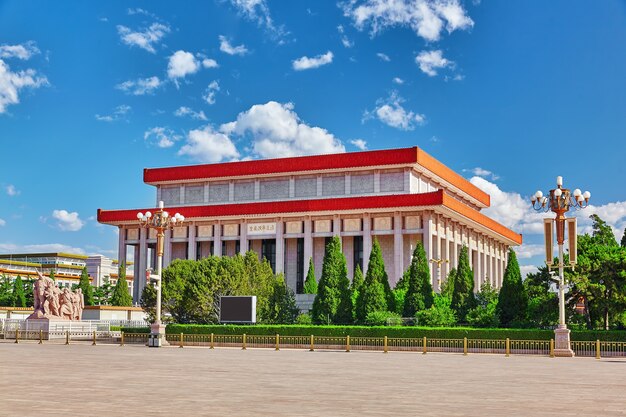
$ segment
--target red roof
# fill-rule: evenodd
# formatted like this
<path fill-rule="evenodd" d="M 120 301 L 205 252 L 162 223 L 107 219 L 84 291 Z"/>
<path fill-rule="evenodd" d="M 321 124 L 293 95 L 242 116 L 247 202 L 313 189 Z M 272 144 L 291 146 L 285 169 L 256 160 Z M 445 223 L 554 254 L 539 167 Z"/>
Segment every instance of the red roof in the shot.
<path fill-rule="evenodd" d="M 262 202 L 216 205 L 188 206 L 170 208 L 172 212 L 178 212 L 189 219 L 198 218 L 215 218 L 231 216 L 280 214 L 320 212 L 334 212 L 350 210 L 386 209 L 405 207 L 416 208 L 428 206 L 440 206 L 445 207 L 478 223 L 520 244 L 522 240 L 520 235 L 510 230 L 470 207 L 463 204 L 448 195 L 442 190 L 430 193 L 375 196 L 334 198 L 311 200 L 300 200 L 269 202 Z M 154 208 L 123 210 L 98 210 L 97 218 L 100 223 L 116 224 L 137 221 L 136 214 L 148 210 L 154 210 Z"/>
<path fill-rule="evenodd" d="M 416 163 L 417 159 L 417 147 L 396 149 L 334 154 L 294 157 L 198 165 L 158 168 L 144 168 L 144 182 L 150 184 L 162 182 L 212 178 L 218 178 L 281 173 L 325 170 L 360 167 L 409 164 Z"/>

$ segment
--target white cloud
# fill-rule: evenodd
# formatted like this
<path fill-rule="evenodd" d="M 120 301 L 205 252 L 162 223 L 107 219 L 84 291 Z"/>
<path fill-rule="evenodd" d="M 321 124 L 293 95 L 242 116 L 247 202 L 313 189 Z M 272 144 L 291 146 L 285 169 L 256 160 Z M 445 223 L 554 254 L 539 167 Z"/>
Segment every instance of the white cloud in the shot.
<path fill-rule="evenodd" d="M 338 32 L 339 32 L 342 44 L 345 48 L 350 48 L 354 46 L 354 42 L 349 39 L 345 34 L 345 30 L 343 26 L 344 25 L 338 25 L 337 28 Z"/>
<path fill-rule="evenodd" d="M 472 173 L 473 175 L 481 177 L 495 181 L 499 179 L 500 177 L 496 174 L 491 171 L 484 169 L 480 167 L 478 167 L 468 170 L 462 170 L 464 171 L 468 171 Z"/>
<path fill-rule="evenodd" d="M 129 80 L 119 84 L 114 87 L 129 94 L 136 95 L 140 95 L 151 94 L 163 84 L 157 76 L 153 76 L 148 78 L 133 80 Z"/>
<path fill-rule="evenodd" d="M 40 244 L 20 245 L 9 243 L 0 243 L 0 253 L 42 253 L 51 252 L 56 253 L 58 252 L 76 254 L 86 254 L 86 251 L 81 248 L 74 247 L 67 245 L 58 243 Z"/>
<path fill-rule="evenodd" d="M 14 185 L 10 184 L 6 186 L 6 192 L 8 196 L 16 196 L 20 194 L 20 191 L 16 189 L 16 188 Z"/>
<path fill-rule="evenodd" d="M 333 60 L 333 54 L 330 50 L 326 53 L 311 58 L 304 56 L 291 62 L 294 70 L 298 71 L 317 68 L 323 65 L 330 64 Z"/>
<path fill-rule="evenodd" d="M 418 54 L 415 59 L 416 62 L 419 66 L 422 71 L 423 72 L 432 77 L 437 75 L 437 69 L 440 69 L 448 67 L 454 66 L 454 62 L 447 59 L 443 57 L 441 50 L 435 50 L 431 51 L 423 51 Z"/>
<path fill-rule="evenodd" d="M 57 227 L 62 231 L 79 231 L 83 227 L 85 223 L 79 218 L 79 214 L 76 212 L 69 212 L 65 210 L 53 210 L 52 215 L 57 221 Z"/>
<path fill-rule="evenodd" d="M 520 265 L 520 270 L 522 278 L 525 279 L 525 277 L 529 274 L 538 272 L 538 268 L 536 266 L 532 265 Z"/>
<path fill-rule="evenodd" d="M 248 49 L 244 45 L 234 46 L 231 45 L 229 40 L 225 36 L 221 35 L 219 36 L 220 44 L 220 50 L 225 53 L 231 55 L 238 55 L 242 56 L 248 53 Z"/>
<path fill-rule="evenodd" d="M 186 144 L 178 151 L 178 155 L 184 155 L 188 156 L 192 159 L 202 163 L 212 163 L 219 162 L 223 160 L 239 158 L 239 153 L 234 144 L 226 134 L 216 131 L 210 126 L 205 126 L 204 128 L 191 130 L 188 135 Z"/>
<path fill-rule="evenodd" d="M 344 15 L 352 19 L 356 28 L 362 30 L 367 26 L 371 27 L 370 34 L 374 36 L 386 28 L 397 27 L 409 27 L 419 36 L 428 41 L 438 41 L 444 28 L 450 33 L 456 30 L 465 30 L 471 28 L 474 23 L 463 8 L 459 0 L 365 0 L 361 1 L 353 0 L 342 4 Z"/>
<path fill-rule="evenodd" d="M 179 50 L 170 56 L 167 69 L 168 77 L 172 79 L 183 78 L 187 75 L 197 72 L 200 68 L 200 64 L 196 58 L 192 53 L 181 50 Z"/>
<path fill-rule="evenodd" d="M 19 94 L 21 89 L 28 88 L 33 89 L 49 85 L 47 78 L 44 76 L 38 76 L 35 70 L 29 69 L 16 72 L 11 71 L 10 67 L 0 58 L 0 114 L 4 113 L 9 105 L 19 104 Z"/>
<path fill-rule="evenodd" d="M 519 259 L 529 259 L 541 255 L 545 254 L 545 246 L 542 244 L 529 244 L 525 243 L 521 245 L 513 248 L 516 254 Z"/>
<path fill-rule="evenodd" d="M 294 105 L 290 103 L 280 103 L 271 101 L 265 104 L 254 105 L 248 110 L 239 114 L 236 121 L 222 125 L 220 129 L 225 134 L 242 136 L 248 134 L 252 135 L 252 148 L 253 152 L 263 158 L 335 153 L 345 152 L 345 147 L 336 137 L 323 128 L 310 126 L 302 122 L 294 110 Z"/>
<path fill-rule="evenodd" d="M 176 141 L 177 141 L 183 138 L 179 135 L 178 135 L 172 130 L 168 128 L 164 127 L 154 127 L 144 132 L 144 140 L 150 143 L 155 145 L 160 148 L 168 148 L 173 146 Z"/>
<path fill-rule="evenodd" d="M 413 130 L 417 125 L 421 125 L 425 123 L 425 115 L 406 110 L 402 105 L 405 100 L 396 93 L 398 92 L 392 92 L 389 98 L 377 100 L 377 107 L 372 111 L 366 111 L 364 115 L 364 120 L 371 118 L 377 118 L 382 122 L 392 127 L 402 130 Z"/>
<path fill-rule="evenodd" d="M 367 143 L 365 140 L 359 139 L 354 139 L 356 140 L 351 140 L 350 143 L 360 150 L 367 150 Z"/>
<path fill-rule="evenodd" d="M 219 66 L 216 60 L 207 58 L 204 58 L 202 61 L 202 66 L 205 68 L 215 68 L 219 67 Z"/>
<path fill-rule="evenodd" d="M 126 116 L 132 108 L 127 105 L 119 105 L 114 109 L 112 114 L 108 115 L 104 115 L 96 114 L 95 116 L 96 120 L 100 121 L 109 122 L 113 122 L 121 120 L 126 120 Z"/>
<path fill-rule="evenodd" d="M 393 83 L 400 85 L 404 84 L 404 80 L 398 77 L 394 77 L 392 81 L 393 81 Z"/>
<path fill-rule="evenodd" d="M 272 36 L 279 39 L 288 34 L 282 26 L 276 27 L 271 17 L 270 10 L 267 4 L 266 0 L 231 0 L 231 4 L 244 16 L 250 20 L 257 22 L 258 25 L 265 28 Z"/>
<path fill-rule="evenodd" d="M 4 44 L 0 45 L 0 58 L 17 58 L 23 60 L 29 60 L 32 56 L 40 53 L 40 51 L 37 47 L 35 41 L 29 41 L 22 44 L 14 45 L 10 45 Z"/>
<path fill-rule="evenodd" d="M 136 46 L 145 50 L 151 53 L 156 53 L 155 47 L 166 34 L 170 32 L 169 26 L 159 23 L 152 23 L 149 27 L 142 30 L 134 32 L 129 28 L 122 25 L 118 25 L 117 28 L 118 33 L 122 42 L 129 46 Z"/>
<path fill-rule="evenodd" d="M 207 118 L 203 111 L 197 112 L 188 107 L 182 106 L 181 105 L 174 113 L 175 116 L 180 117 L 190 116 L 193 119 L 205 121 L 207 120 Z"/>
<path fill-rule="evenodd" d="M 391 60 L 389 56 L 383 53 L 380 53 L 380 52 L 376 54 L 378 58 L 382 60 L 382 61 L 389 62 Z"/>
<path fill-rule="evenodd" d="M 6 221 L 4 219 L 0 218 L 0 227 L 2 227 L 6 225 Z"/>
<path fill-rule="evenodd" d="M 130 15 L 143 15 L 148 16 L 154 18 L 156 18 L 157 17 L 153 14 L 144 9 L 140 8 L 131 8 L 127 9 L 127 14 Z"/>
<path fill-rule="evenodd" d="M 208 86 L 203 97 L 203 98 L 209 105 L 213 105 L 216 101 L 215 96 L 218 91 L 220 91 L 220 87 L 218 82 L 214 79 Z"/>

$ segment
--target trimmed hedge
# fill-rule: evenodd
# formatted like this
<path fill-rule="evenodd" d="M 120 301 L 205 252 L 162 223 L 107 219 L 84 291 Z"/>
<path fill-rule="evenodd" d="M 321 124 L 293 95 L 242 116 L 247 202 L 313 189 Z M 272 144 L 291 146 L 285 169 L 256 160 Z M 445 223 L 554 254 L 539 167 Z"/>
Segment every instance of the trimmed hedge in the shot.
<path fill-rule="evenodd" d="M 150 333 L 150 327 L 121 327 L 120 330 L 126 333 Z M 113 326 L 111 326 L 111 330 L 113 330 Z"/>
<path fill-rule="evenodd" d="M 485 329 L 456 327 L 452 328 L 384 326 L 333 326 L 279 325 L 219 325 L 169 324 L 166 329 L 166 333 L 204 334 L 239 335 L 243 334 L 256 335 L 270 335 L 279 334 L 287 336 L 306 336 L 310 335 L 323 336 L 380 337 L 386 336 L 396 338 L 420 338 L 424 337 L 439 339 L 461 339 L 465 337 L 469 339 L 496 339 L 503 340 L 507 338 L 515 340 L 548 340 L 555 337 L 553 330 L 527 329 Z M 604 341 L 626 341 L 626 331 L 598 331 L 581 330 L 571 332 L 571 339 L 581 341 L 593 341 L 597 339 Z M 148 328 L 131 330 L 135 331 L 149 332 Z"/>

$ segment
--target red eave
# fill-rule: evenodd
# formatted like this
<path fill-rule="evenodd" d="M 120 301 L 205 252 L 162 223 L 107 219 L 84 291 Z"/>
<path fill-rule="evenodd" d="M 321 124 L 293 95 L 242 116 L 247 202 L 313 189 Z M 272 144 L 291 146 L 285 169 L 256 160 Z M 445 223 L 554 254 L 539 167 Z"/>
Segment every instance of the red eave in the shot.
<path fill-rule="evenodd" d="M 441 205 L 443 201 L 443 190 L 434 192 L 418 194 L 408 194 L 384 196 L 333 198 L 310 200 L 302 200 L 214 205 L 178 207 L 170 209 L 184 215 L 187 219 L 213 217 L 294 213 L 319 212 L 372 209 L 400 207 L 411 207 Z M 98 209 L 97 218 L 99 223 L 114 223 L 136 221 L 138 212 L 145 212 L 147 209 L 119 210 L 106 211 Z"/>
<path fill-rule="evenodd" d="M 337 169 L 363 167 L 392 165 L 413 164 L 417 162 L 417 147 L 409 148 L 320 155 L 282 158 L 221 163 L 200 165 L 144 169 L 144 182 L 150 184 L 171 181 L 180 181 L 210 178 L 219 178 L 243 176 Z"/>

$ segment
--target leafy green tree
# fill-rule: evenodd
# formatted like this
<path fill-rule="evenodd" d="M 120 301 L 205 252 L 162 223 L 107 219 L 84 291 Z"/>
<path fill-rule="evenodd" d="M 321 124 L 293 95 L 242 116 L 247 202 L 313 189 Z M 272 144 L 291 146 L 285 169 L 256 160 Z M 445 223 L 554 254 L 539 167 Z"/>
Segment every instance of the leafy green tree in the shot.
<path fill-rule="evenodd" d="M 19 274 L 15 279 L 13 283 L 12 297 L 12 301 L 11 305 L 15 307 L 26 307 L 26 299 L 24 291 L 24 287 L 23 282 Z"/>
<path fill-rule="evenodd" d="M 363 287 L 364 279 L 361 269 L 359 265 L 356 267 L 351 285 L 351 294 L 352 302 L 353 306 L 356 306 L 358 296 Z"/>
<path fill-rule="evenodd" d="M 129 292 L 128 285 L 126 281 L 126 266 L 122 263 L 119 268 L 118 279 L 114 289 L 113 294 L 111 298 L 111 305 L 116 306 L 132 306 L 132 297 Z"/>
<path fill-rule="evenodd" d="M 49 277 L 51 280 L 56 281 L 55 272 L 52 268 L 49 272 Z"/>
<path fill-rule="evenodd" d="M 547 328 L 552 326 L 558 322 L 558 297 L 551 289 L 551 281 L 548 269 L 545 265 L 535 273 L 528 274 L 523 282 L 528 298 L 528 304 L 526 316 L 526 322 L 528 327 L 541 328 Z"/>
<path fill-rule="evenodd" d="M 452 326 L 457 323 L 456 313 L 451 307 L 451 299 L 445 295 L 435 294 L 432 306 L 428 309 L 421 310 L 416 313 L 416 317 L 418 325 L 435 326 Z"/>
<path fill-rule="evenodd" d="M 590 217 L 593 221 L 593 231 L 592 235 L 593 239 L 593 243 L 603 246 L 613 247 L 617 247 L 618 244 L 612 229 L 609 225 L 596 214 L 592 214 Z"/>
<path fill-rule="evenodd" d="M 12 306 L 13 300 L 13 286 L 11 281 L 9 277 L 3 274 L 0 284 L 0 306 Z"/>
<path fill-rule="evenodd" d="M 352 322 L 353 312 L 352 302 L 347 274 L 347 269 L 346 260 L 341 250 L 341 242 L 339 236 L 334 236 L 330 241 L 326 247 L 321 276 L 318 286 L 318 291 L 313 304 L 312 315 L 314 323 L 320 324 L 339 323 L 344 324 Z"/>
<path fill-rule="evenodd" d="M 431 307 L 433 303 L 433 291 L 431 283 L 431 277 L 428 262 L 424 248 L 421 242 L 417 242 L 412 256 L 412 260 L 409 269 L 409 276 L 408 289 L 405 297 L 403 313 L 404 317 L 413 317 L 417 311 L 427 309 Z"/>
<path fill-rule="evenodd" d="M 626 248 L 626 228 L 625 228 L 620 244 L 620 245 L 622 248 Z"/>
<path fill-rule="evenodd" d="M 360 293 L 357 299 L 356 310 L 356 320 L 363 323 L 369 313 L 380 311 L 386 311 L 390 310 L 390 297 L 387 292 L 389 285 L 388 279 L 380 246 L 376 238 L 373 243 L 369 259 L 367 273 Z"/>
<path fill-rule="evenodd" d="M 315 275 L 315 270 L 313 260 L 311 257 L 309 260 L 309 265 L 307 274 L 306 279 L 304 283 L 304 294 L 317 294 L 318 287 Z"/>
<path fill-rule="evenodd" d="M 528 299 L 523 285 L 519 265 L 515 253 L 513 249 L 509 249 L 507 264 L 502 285 L 499 294 L 497 306 L 496 310 L 500 321 L 500 325 L 504 327 L 519 326 L 525 322 L 525 316 L 528 304 Z"/>
<path fill-rule="evenodd" d="M 451 299 L 453 294 L 454 290 L 456 275 L 457 273 L 456 268 L 451 268 L 451 269 L 446 279 L 443 283 L 441 287 L 441 294 L 446 296 Z"/>
<path fill-rule="evenodd" d="M 496 310 L 498 302 L 498 291 L 491 286 L 489 282 L 484 282 L 480 289 L 480 290 L 476 295 L 476 300 L 477 306 L 471 309 L 468 313 L 466 319 L 469 324 L 476 327 L 498 327 L 499 323 L 499 319 Z"/>
<path fill-rule="evenodd" d="M 299 312 L 293 291 L 286 284 L 282 274 L 277 276 L 273 283 L 273 292 L 269 300 L 270 311 L 271 311 L 268 323 L 277 324 L 294 324 Z"/>
<path fill-rule="evenodd" d="M 24 281 L 24 291 L 26 302 L 26 306 L 31 308 L 34 304 L 34 280 L 30 278 L 29 278 Z"/>
<path fill-rule="evenodd" d="M 459 322 L 465 322 L 468 311 L 475 306 L 475 299 L 473 291 L 474 287 L 474 278 L 472 269 L 470 268 L 469 261 L 468 248 L 464 245 L 460 252 L 458 265 L 454 280 L 454 287 L 451 302 L 451 308 L 455 311 Z"/>
<path fill-rule="evenodd" d="M 151 285 L 146 285 L 143 290 L 140 300 L 140 305 L 147 316 L 147 321 L 150 323 L 154 323 L 156 319 L 156 289 Z"/>
<path fill-rule="evenodd" d="M 110 305 L 110 299 L 112 295 L 114 286 L 110 282 L 108 275 L 103 278 L 103 283 L 98 287 L 94 289 L 93 296 L 95 305 Z"/>
<path fill-rule="evenodd" d="M 93 288 L 91 285 L 88 273 L 85 266 L 82 271 L 78 286 L 81 290 L 83 294 L 84 298 L 84 304 L 87 306 L 95 305 L 94 304 Z"/>

